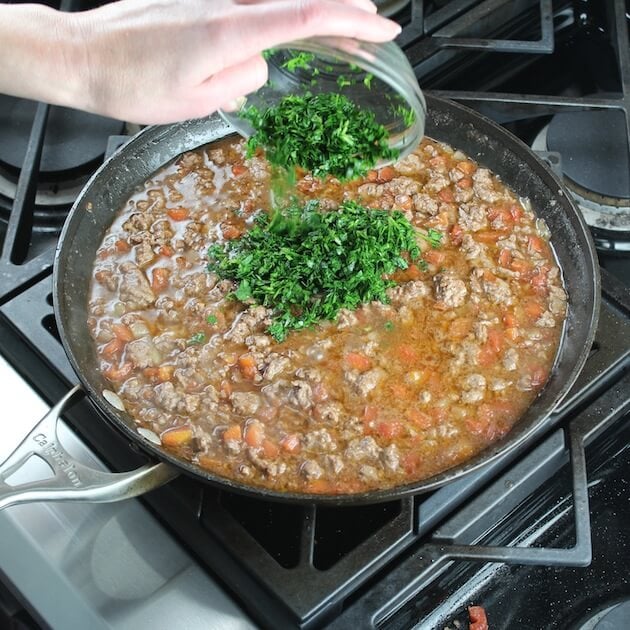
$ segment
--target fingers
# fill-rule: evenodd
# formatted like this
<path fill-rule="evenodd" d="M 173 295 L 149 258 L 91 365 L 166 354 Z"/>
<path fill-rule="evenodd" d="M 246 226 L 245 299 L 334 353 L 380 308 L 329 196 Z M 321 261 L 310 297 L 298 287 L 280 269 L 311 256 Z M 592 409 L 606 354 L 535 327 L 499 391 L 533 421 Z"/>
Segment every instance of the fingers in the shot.
<path fill-rule="evenodd" d="M 341 3 L 356 7 L 370 13 L 377 13 L 377 6 L 370 0 L 331 0 Z M 263 4 L 275 1 L 277 0 L 236 0 L 236 4 L 248 5 L 257 4 Z"/>
<path fill-rule="evenodd" d="M 195 91 L 194 101 L 191 105 L 195 110 L 195 116 L 201 116 L 209 114 L 224 105 L 229 106 L 244 95 L 251 93 L 261 87 L 267 80 L 267 65 L 264 59 L 258 54 L 244 61 L 218 72 L 201 84 Z"/>

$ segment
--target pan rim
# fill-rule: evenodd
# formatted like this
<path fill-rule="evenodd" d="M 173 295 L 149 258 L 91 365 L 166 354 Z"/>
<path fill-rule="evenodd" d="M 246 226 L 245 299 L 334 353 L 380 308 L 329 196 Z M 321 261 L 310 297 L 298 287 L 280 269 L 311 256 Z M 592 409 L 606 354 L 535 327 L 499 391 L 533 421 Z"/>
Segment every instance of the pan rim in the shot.
<path fill-rule="evenodd" d="M 532 150 L 517 137 L 490 119 L 456 102 L 433 95 L 429 91 L 426 95 L 429 111 L 433 103 L 458 110 L 490 127 L 494 133 L 511 144 L 511 148 L 528 161 L 534 161 L 555 187 L 555 197 L 564 197 L 564 202 L 570 206 L 586 246 L 584 253 L 585 261 L 594 272 L 590 289 L 594 298 L 588 323 L 588 334 L 571 370 L 553 398 L 545 404 L 538 417 L 517 435 L 513 435 L 521 420 L 501 439 L 491 444 L 468 460 L 425 479 L 387 488 L 362 492 L 332 495 L 281 491 L 242 482 L 215 474 L 176 456 L 143 438 L 134 428 L 125 423 L 84 375 L 76 356 L 67 341 L 69 336 L 60 312 L 61 294 L 63 287 L 60 264 L 68 234 L 72 226 L 72 218 L 84 202 L 92 185 L 125 150 L 129 151 L 134 144 L 142 142 L 145 136 L 168 131 L 173 125 L 151 126 L 142 130 L 114 152 L 90 178 L 74 203 L 61 232 L 54 258 L 53 285 L 53 308 L 64 349 L 74 371 L 92 401 L 108 422 L 145 453 L 158 460 L 170 464 L 188 476 L 226 491 L 247 495 L 256 499 L 300 504 L 353 505 L 377 503 L 396 500 L 433 490 L 473 472 L 522 447 L 545 422 L 573 386 L 587 359 L 596 333 L 601 300 L 600 276 L 594 244 L 587 225 L 563 183 Z M 535 405 L 553 377 L 566 340 L 566 322 L 549 379 L 529 408 Z M 192 150 L 207 143 L 203 142 L 187 149 Z"/>

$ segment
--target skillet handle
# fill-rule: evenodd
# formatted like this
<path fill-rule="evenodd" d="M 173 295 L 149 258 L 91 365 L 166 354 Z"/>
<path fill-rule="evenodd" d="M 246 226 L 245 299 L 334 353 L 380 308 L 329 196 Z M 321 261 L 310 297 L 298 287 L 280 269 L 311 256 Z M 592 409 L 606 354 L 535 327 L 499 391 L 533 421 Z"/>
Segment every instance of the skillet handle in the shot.
<path fill-rule="evenodd" d="M 86 395 L 78 384 L 56 404 L 39 422 L 7 459 L 0 466 L 0 510 L 15 504 L 37 501 L 82 501 L 100 503 L 112 502 L 137 496 L 160 486 L 176 477 L 178 473 L 172 467 L 162 463 L 145 465 L 133 471 L 122 473 L 112 473 L 99 471 L 82 464 L 71 456 L 60 443 L 57 434 L 57 420 L 77 397 Z M 13 485 L 5 481 L 16 472 L 33 456 L 41 458 L 53 470 L 54 476 L 42 480 Z"/>

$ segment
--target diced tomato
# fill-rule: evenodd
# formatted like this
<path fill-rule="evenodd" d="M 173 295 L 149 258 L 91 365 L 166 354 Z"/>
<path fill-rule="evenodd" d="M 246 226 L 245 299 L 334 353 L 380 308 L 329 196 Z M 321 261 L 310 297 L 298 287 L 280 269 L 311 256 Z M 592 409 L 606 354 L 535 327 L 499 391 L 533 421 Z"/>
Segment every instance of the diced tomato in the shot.
<path fill-rule="evenodd" d="M 117 338 L 124 342 L 128 342 L 134 340 L 134 336 L 132 331 L 127 325 L 120 323 L 112 324 L 112 331 Z"/>
<path fill-rule="evenodd" d="M 411 365 L 417 363 L 418 359 L 418 353 L 417 349 L 413 346 L 408 344 L 401 344 L 396 347 L 395 351 L 396 355 L 402 364 L 407 365 Z"/>
<path fill-rule="evenodd" d="M 182 221 L 189 218 L 189 212 L 187 208 L 181 207 L 177 207 L 175 208 L 171 208 L 167 210 L 167 213 L 170 218 L 175 221 Z"/>
<path fill-rule="evenodd" d="M 115 356 L 121 352 L 124 347 L 125 343 L 124 341 L 117 337 L 115 337 L 104 346 L 101 352 L 105 357 L 110 358 Z"/>
<path fill-rule="evenodd" d="M 472 188 L 473 186 L 473 181 L 471 177 L 465 177 L 463 178 L 462 178 L 456 182 L 456 186 L 460 188 L 461 189 L 467 190 Z"/>
<path fill-rule="evenodd" d="M 498 359 L 498 355 L 492 347 L 486 343 L 480 349 L 478 355 L 477 362 L 480 367 L 490 367 L 496 364 Z"/>
<path fill-rule="evenodd" d="M 365 405 L 364 410 L 363 417 L 364 421 L 369 422 L 374 421 L 378 417 L 379 409 L 376 405 Z"/>
<path fill-rule="evenodd" d="M 454 224 L 450 231 L 450 237 L 453 244 L 457 246 L 461 245 L 463 237 L 464 232 L 462 228 L 459 224 Z"/>
<path fill-rule="evenodd" d="M 247 353 L 242 355 L 238 359 L 238 366 L 240 371 L 244 378 L 251 380 L 254 379 L 258 372 L 256 362 L 254 358 L 251 354 Z"/>
<path fill-rule="evenodd" d="M 171 246 L 167 245 L 162 245 L 159 250 L 160 255 L 167 257 L 169 257 L 173 256 L 174 252 L 173 248 Z"/>
<path fill-rule="evenodd" d="M 487 333 L 488 335 L 487 343 L 490 348 L 496 353 L 500 353 L 504 348 L 505 342 L 504 333 L 498 328 L 490 328 Z"/>
<path fill-rule="evenodd" d="M 270 459 L 275 459 L 279 454 L 280 450 L 278 446 L 274 442 L 267 438 L 265 438 L 262 443 L 262 447 L 264 456 Z"/>
<path fill-rule="evenodd" d="M 434 419 L 432 416 L 425 412 L 415 408 L 411 408 L 405 412 L 406 418 L 416 427 L 424 430 L 430 428 L 436 424 Z"/>
<path fill-rule="evenodd" d="M 406 277 L 405 279 L 409 281 L 419 279 L 423 277 L 423 273 L 420 269 L 416 264 L 413 263 L 403 272 Z"/>
<path fill-rule="evenodd" d="M 152 381 L 157 381 L 158 375 L 158 368 L 156 367 L 148 367 L 143 369 L 143 375 L 148 379 Z"/>
<path fill-rule="evenodd" d="M 505 230 L 485 230 L 483 231 L 479 231 L 475 233 L 475 239 L 480 242 L 488 244 L 494 243 L 501 238 L 507 236 L 508 232 Z"/>
<path fill-rule="evenodd" d="M 393 396 L 398 400 L 405 400 L 410 398 L 411 394 L 411 389 L 405 385 L 401 383 L 394 382 L 389 384 L 389 389 Z"/>
<path fill-rule="evenodd" d="M 389 440 L 391 440 L 401 436 L 404 432 L 404 426 L 401 422 L 397 421 L 383 421 L 377 423 L 375 429 L 376 433 L 382 438 Z"/>
<path fill-rule="evenodd" d="M 498 258 L 498 262 L 502 267 L 507 268 L 510 263 L 512 259 L 512 255 L 509 249 L 504 248 L 500 250 Z"/>
<path fill-rule="evenodd" d="M 376 182 L 378 178 L 378 172 L 375 170 L 371 170 L 367 172 L 366 178 L 368 182 Z"/>
<path fill-rule="evenodd" d="M 488 624 L 486 614 L 484 608 L 479 606 L 469 606 L 468 611 L 470 624 L 469 625 L 469 630 L 488 630 Z"/>
<path fill-rule="evenodd" d="M 115 247 L 118 253 L 125 253 L 130 252 L 131 248 L 130 244 L 126 241 L 122 239 L 118 239 L 115 244 Z"/>
<path fill-rule="evenodd" d="M 545 249 L 545 243 L 542 238 L 534 235 L 530 235 L 528 241 L 528 249 L 533 252 L 542 253 Z"/>
<path fill-rule="evenodd" d="M 403 469 L 410 475 L 416 474 L 418 471 L 422 462 L 422 456 L 420 452 L 411 450 L 402 457 L 401 462 Z"/>
<path fill-rule="evenodd" d="M 516 341 L 520 335 L 519 330 L 517 327 L 510 327 L 505 329 L 505 334 L 508 339 L 512 341 Z"/>
<path fill-rule="evenodd" d="M 395 169 L 391 166 L 386 166 L 378 170 L 377 177 L 377 182 L 381 183 L 385 183 L 391 181 L 396 175 Z"/>
<path fill-rule="evenodd" d="M 111 381 L 121 381 L 125 379 L 132 373 L 133 369 L 133 364 L 129 362 L 125 362 L 121 367 L 113 366 L 103 371 L 104 376 Z"/>
<path fill-rule="evenodd" d="M 181 426 L 168 429 L 161 434 L 160 438 L 163 445 L 169 447 L 180 447 L 185 445 L 192 440 L 192 431 L 190 427 L 186 426 Z"/>
<path fill-rule="evenodd" d="M 446 203 L 453 203 L 455 200 L 453 192 L 450 187 L 445 187 L 438 192 L 438 198 L 442 201 Z"/>
<path fill-rule="evenodd" d="M 514 221 L 517 222 L 522 218 L 524 212 L 523 211 L 523 207 L 518 204 L 514 204 L 510 205 L 509 210 L 511 214 Z"/>
<path fill-rule="evenodd" d="M 252 447 L 257 447 L 261 446 L 264 438 L 264 434 L 263 425 L 258 422 L 250 422 L 245 426 L 244 438 L 247 444 Z"/>
<path fill-rule="evenodd" d="M 502 321 L 506 327 L 517 327 L 518 323 L 516 316 L 512 311 L 507 311 L 503 314 Z"/>
<path fill-rule="evenodd" d="M 363 354 L 356 352 L 349 352 L 343 357 L 348 366 L 360 372 L 367 371 L 372 366 L 372 362 L 370 358 Z"/>
<path fill-rule="evenodd" d="M 239 176 L 244 174 L 248 172 L 248 169 L 245 165 L 241 164 L 237 164 L 233 165 L 231 170 L 232 170 L 233 175 L 238 177 Z"/>
<path fill-rule="evenodd" d="M 175 369 L 175 365 L 163 365 L 158 368 L 158 381 L 165 382 L 171 380 Z"/>
<path fill-rule="evenodd" d="M 331 482 L 323 478 L 319 479 L 312 480 L 306 483 L 305 488 L 307 492 L 315 494 L 319 494 L 332 493 L 333 489 Z"/>
<path fill-rule="evenodd" d="M 466 424 L 470 431 L 479 435 L 483 435 L 487 439 L 494 439 L 505 433 L 507 426 L 506 421 L 514 415 L 516 410 L 514 403 L 508 401 L 496 400 L 490 403 L 483 403 L 478 407 L 476 417 L 471 417 L 466 420 Z"/>
<path fill-rule="evenodd" d="M 229 240 L 233 240 L 238 238 L 242 235 L 243 231 L 239 228 L 230 222 L 224 222 L 220 224 L 220 226 L 222 235 L 224 239 Z"/>
<path fill-rule="evenodd" d="M 543 305 L 538 299 L 533 298 L 526 301 L 523 305 L 524 312 L 531 322 L 537 321 L 542 315 L 545 309 Z"/>
<path fill-rule="evenodd" d="M 280 439 L 280 447 L 285 451 L 291 453 L 297 453 L 300 449 L 300 437 L 296 434 L 290 434 Z"/>
<path fill-rule="evenodd" d="M 426 262 L 434 265 L 439 267 L 443 264 L 446 259 L 446 254 L 445 252 L 433 249 L 431 249 L 424 252 L 423 257 Z"/>
<path fill-rule="evenodd" d="M 477 169 L 476 165 L 472 162 L 468 161 L 463 161 L 456 164 L 456 168 L 466 175 L 470 176 L 474 174 Z"/>
<path fill-rule="evenodd" d="M 154 268 L 152 272 L 152 280 L 151 287 L 154 293 L 160 293 L 168 287 L 170 274 L 170 270 L 166 268 Z"/>
<path fill-rule="evenodd" d="M 513 271 L 520 273 L 522 275 L 526 274 L 532 270 L 532 264 L 528 261 L 524 259 L 520 258 L 513 258 L 510 263 L 509 268 Z"/>

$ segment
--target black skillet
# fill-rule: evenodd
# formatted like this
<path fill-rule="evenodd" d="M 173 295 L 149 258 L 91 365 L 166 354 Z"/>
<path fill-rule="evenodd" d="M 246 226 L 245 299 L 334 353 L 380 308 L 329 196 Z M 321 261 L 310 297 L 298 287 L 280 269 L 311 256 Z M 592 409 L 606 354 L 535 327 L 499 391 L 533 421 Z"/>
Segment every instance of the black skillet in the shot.
<path fill-rule="evenodd" d="M 110 387 L 99 371 L 99 362 L 86 324 L 88 295 L 95 253 L 116 214 L 130 195 L 156 171 L 181 153 L 217 140 L 231 132 L 218 115 L 177 125 L 146 128 L 115 154 L 96 172 L 78 197 L 65 224 L 56 252 L 53 293 L 57 325 L 67 355 L 85 391 L 112 424 L 153 459 L 167 464 L 144 468 L 132 492 L 128 490 L 113 493 L 101 490 L 100 498 L 76 490 L 62 499 L 113 500 L 136 494 L 166 481 L 180 471 L 200 481 L 260 498 L 296 502 L 354 504 L 384 501 L 433 489 L 476 469 L 504 453 L 521 445 L 546 419 L 574 383 L 588 355 L 595 334 L 600 298 L 598 265 L 592 241 L 585 222 L 561 182 L 531 150 L 504 129 L 473 111 L 450 101 L 427 95 L 426 135 L 459 149 L 495 173 L 521 197 L 529 199 L 537 215 L 545 219 L 551 231 L 553 247 L 562 270 L 569 299 L 568 315 L 552 374 L 547 384 L 513 429 L 500 440 L 466 462 L 426 479 L 388 489 L 348 495 L 323 496 L 265 489 L 221 477 L 180 459 L 138 433 L 133 420 L 107 402 L 102 392 Z M 53 498 L 40 493 L 31 498 L 20 496 L 19 501 Z"/>

